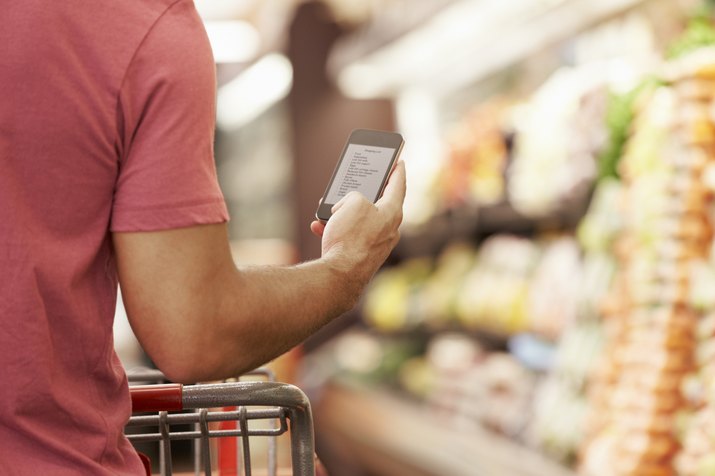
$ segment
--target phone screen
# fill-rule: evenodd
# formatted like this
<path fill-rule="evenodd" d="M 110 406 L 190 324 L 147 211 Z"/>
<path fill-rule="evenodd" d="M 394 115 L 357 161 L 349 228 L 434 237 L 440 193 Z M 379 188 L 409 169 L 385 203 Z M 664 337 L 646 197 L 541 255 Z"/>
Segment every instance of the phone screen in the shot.
<path fill-rule="evenodd" d="M 325 203 L 335 204 L 347 194 L 352 191 L 357 191 L 373 202 L 377 199 L 385 177 L 389 170 L 396 149 L 392 148 L 350 143 L 346 147 L 344 156 L 336 172 L 332 184 L 325 197 Z"/>
<path fill-rule="evenodd" d="M 392 132 L 363 129 L 355 129 L 351 133 L 345 146 L 322 199 L 316 212 L 316 218 L 325 222 L 332 216 L 332 207 L 350 192 L 355 191 L 362 194 L 374 204 L 380 196 L 393 166 L 398 158 L 404 142 L 400 134 Z"/>

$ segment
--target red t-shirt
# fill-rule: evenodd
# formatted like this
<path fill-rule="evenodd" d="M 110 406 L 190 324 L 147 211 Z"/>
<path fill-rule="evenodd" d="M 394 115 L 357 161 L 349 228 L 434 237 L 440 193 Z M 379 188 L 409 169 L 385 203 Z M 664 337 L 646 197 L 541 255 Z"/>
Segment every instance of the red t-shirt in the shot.
<path fill-rule="evenodd" d="M 122 432 L 131 410 L 125 374 L 113 350 L 112 325 L 118 284 L 109 231 L 156 230 L 227 221 L 228 216 L 216 179 L 213 151 L 215 100 L 215 69 L 205 32 L 191 0 L 52 1 L 26 0 L 3 3 L 0 43 L 0 268 L 0 461 L 5 474 L 143 474 L 142 465 Z"/>

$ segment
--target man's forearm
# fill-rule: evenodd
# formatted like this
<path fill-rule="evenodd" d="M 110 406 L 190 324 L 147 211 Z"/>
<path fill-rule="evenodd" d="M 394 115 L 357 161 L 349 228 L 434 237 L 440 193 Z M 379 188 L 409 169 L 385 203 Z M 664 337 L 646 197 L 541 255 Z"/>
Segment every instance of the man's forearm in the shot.
<path fill-rule="evenodd" d="M 173 380 L 185 382 L 224 378 L 237 375 L 269 361 L 299 343 L 329 321 L 352 307 L 370 276 L 365 267 L 355 262 L 356 253 L 343 257 L 338 253 L 296 266 L 236 268 L 231 257 L 223 224 L 153 233 L 116 234 L 115 239 L 125 304 L 132 325 L 144 348 L 157 365 Z"/>
<path fill-rule="evenodd" d="M 289 267 L 251 267 L 235 270 L 211 292 L 219 304 L 212 316 L 212 348 L 205 351 L 211 355 L 205 369 L 216 370 L 216 375 L 201 376 L 206 378 L 236 375 L 269 361 L 298 344 L 333 319 L 353 307 L 364 284 L 332 264 L 329 260 L 321 259 Z M 236 356 L 232 359 L 226 360 L 227 355 Z"/>

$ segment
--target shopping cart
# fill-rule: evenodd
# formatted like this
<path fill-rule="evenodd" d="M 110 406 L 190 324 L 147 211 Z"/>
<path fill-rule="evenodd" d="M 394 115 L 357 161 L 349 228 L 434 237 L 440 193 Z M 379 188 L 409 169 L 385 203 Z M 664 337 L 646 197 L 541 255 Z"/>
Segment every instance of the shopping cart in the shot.
<path fill-rule="evenodd" d="M 209 384 L 186 385 L 167 383 L 162 373 L 156 370 L 143 369 L 128 372 L 133 414 L 127 425 L 127 436 L 134 445 L 151 441 L 159 444 L 160 475 L 172 475 L 172 441 L 193 440 L 194 475 L 212 475 L 211 439 L 238 439 L 241 444 L 235 444 L 236 461 L 242 461 L 244 476 L 252 476 L 250 437 L 267 437 L 267 476 L 277 476 L 277 437 L 289 431 L 293 476 L 314 476 L 314 438 L 310 403 L 304 393 L 293 385 L 276 382 L 273 373 L 264 368 L 245 374 L 254 378 L 262 376 L 263 381 L 238 381 Z M 255 420 L 263 420 L 267 426 L 248 425 Z M 238 474 L 239 468 L 233 468 L 229 474 Z"/>

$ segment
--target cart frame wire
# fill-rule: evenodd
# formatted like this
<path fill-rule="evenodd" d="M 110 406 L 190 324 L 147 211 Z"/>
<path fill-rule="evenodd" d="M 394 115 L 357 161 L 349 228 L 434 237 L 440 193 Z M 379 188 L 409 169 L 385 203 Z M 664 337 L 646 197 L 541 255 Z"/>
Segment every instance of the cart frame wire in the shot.
<path fill-rule="evenodd" d="M 301 390 L 293 385 L 276 382 L 273 373 L 265 369 L 259 369 L 245 375 L 264 376 L 267 381 L 240 381 L 191 385 L 153 383 L 148 385 L 136 385 L 137 382 L 164 382 L 165 378 L 161 372 L 154 370 L 133 371 L 128 374 L 133 414 L 125 428 L 153 427 L 157 431 L 149 433 L 127 434 L 128 439 L 133 443 L 148 442 L 159 442 L 160 474 L 168 476 L 172 475 L 171 441 L 194 440 L 194 474 L 199 475 L 202 471 L 208 476 L 212 474 L 209 440 L 213 438 L 240 437 L 244 475 L 251 476 L 250 437 L 268 437 L 268 476 L 276 476 L 276 437 L 290 431 L 292 468 L 293 476 L 314 476 L 314 440 L 312 414 L 309 400 Z M 249 428 L 249 420 L 268 420 L 275 423 L 268 428 Z M 176 431 L 171 428 L 176 425 L 193 425 L 192 431 Z M 228 428 L 212 428 L 208 425 L 214 422 L 228 423 Z"/>

